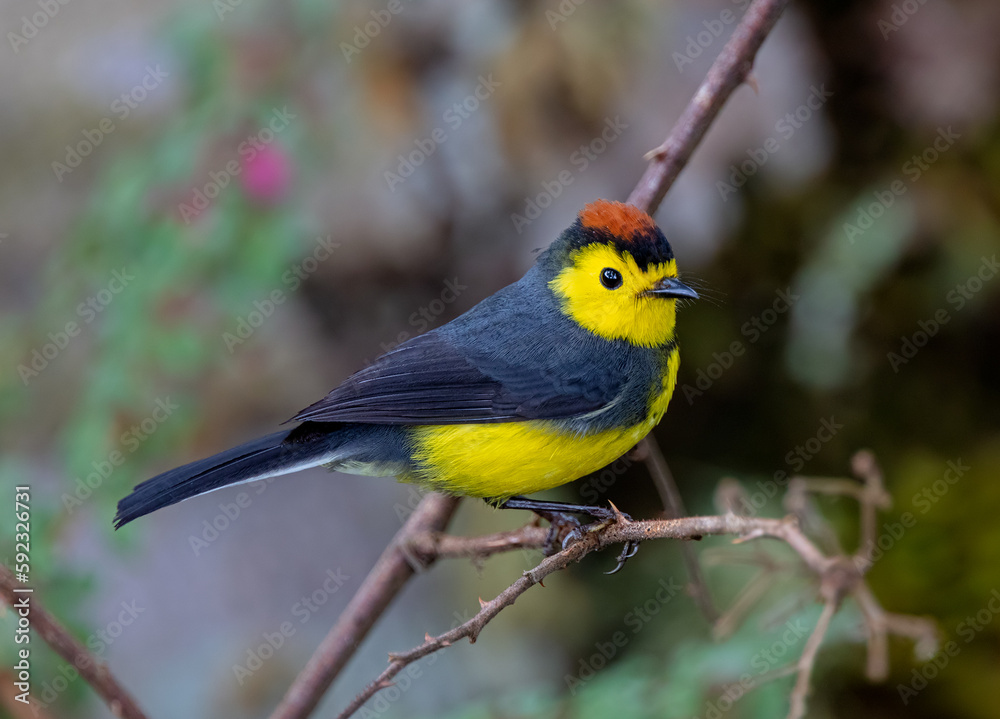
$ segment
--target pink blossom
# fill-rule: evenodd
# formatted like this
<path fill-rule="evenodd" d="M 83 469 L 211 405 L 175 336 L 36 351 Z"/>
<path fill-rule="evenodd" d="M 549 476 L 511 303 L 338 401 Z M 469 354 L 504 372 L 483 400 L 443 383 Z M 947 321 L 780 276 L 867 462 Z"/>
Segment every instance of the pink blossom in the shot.
<path fill-rule="evenodd" d="M 291 185 L 291 162 L 287 153 L 275 143 L 264 146 L 244 160 L 241 176 L 241 185 L 246 195 L 252 200 L 267 204 L 276 204 L 285 198 Z"/>

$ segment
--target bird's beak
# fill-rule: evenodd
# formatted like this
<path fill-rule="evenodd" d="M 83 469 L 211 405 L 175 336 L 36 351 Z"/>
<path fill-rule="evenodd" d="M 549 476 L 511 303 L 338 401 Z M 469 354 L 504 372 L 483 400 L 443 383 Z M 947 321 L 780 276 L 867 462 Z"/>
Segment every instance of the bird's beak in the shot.
<path fill-rule="evenodd" d="M 698 299 L 699 295 L 695 290 L 681 282 L 677 277 L 669 277 L 661 280 L 652 288 L 648 290 L 648 294 L 664 298 L 681 298 Z"/>

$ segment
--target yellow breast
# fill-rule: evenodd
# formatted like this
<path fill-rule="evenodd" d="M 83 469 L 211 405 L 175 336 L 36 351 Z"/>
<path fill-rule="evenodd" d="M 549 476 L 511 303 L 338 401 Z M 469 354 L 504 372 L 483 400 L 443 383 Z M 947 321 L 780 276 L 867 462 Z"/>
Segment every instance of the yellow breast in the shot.
<path fill-rule="evenodd" d="M 650 403 L 650 411 L 645 420 L 632 426 L 589 433 L 568 433 L 555 422 L 539 420 L 494 424 L 475 424 L 415 427 L 411 436 L 414 448 L 412 459 L 418 470 L 404 479 L 418 482 L 446 492 L 477 497 L 504 498 L 521 494 L 529 494 L 562 485 L 599 469 L 626 453 L 660 421 L 673 392 L 679 361 L 677 352 L 672 352 L 659 391 Z"/>

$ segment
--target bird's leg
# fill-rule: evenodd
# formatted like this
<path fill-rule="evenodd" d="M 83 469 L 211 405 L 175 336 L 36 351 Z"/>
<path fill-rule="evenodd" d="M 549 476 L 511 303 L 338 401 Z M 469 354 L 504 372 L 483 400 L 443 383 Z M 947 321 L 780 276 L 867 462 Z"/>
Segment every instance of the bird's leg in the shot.
<path fill-rule="evenodd" d="M 500 509 L 512 509 L 531 510 L 549 522 L 551 528 L 544 547 L 546 556 L 555 552 L 557 539 L 569 525 L 571 528 L 562 541 L 562 549 L 573 541 L 583 537 L 584 528 L 574 514 L 583 514 L 604 522 L 616 521 L 619 515 L 628 521 L 633 521 L 629 515 L 609 508 L 552 501 L 530 499 L 522 496 L 515 496 L 502 501 L 486 500 Z M 628 559 L 635 555 L 638 549 L 638 542 L 628 541 L 617 558 L 617 567 L 606 574 L 613 574 L 620 570 Z"/>
<path fill-rule="evenodd" d="M 551 525 L 543 547 L 544 556 L 549 556 L 564 548 L 574 538 L 582 537 L 582 524 L 576 516 L 565 511 L 539 508 L 531 508 L 533 512 Z M 501 503 L 497 507 L 512 509 L 526 509 L 526 507 L 512 506 Z"/>

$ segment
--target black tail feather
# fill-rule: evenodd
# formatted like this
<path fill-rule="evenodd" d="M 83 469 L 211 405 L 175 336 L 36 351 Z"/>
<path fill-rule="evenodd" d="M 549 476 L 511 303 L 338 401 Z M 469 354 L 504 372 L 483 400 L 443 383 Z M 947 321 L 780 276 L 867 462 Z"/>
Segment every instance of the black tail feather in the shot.
<path fill-rule="evenodd" d="M 130 494 L 119 501 L 114 521 L 116 529 L 135 519 L 167 506 L 233 484 L 304 468 L 325 462 L 330 450 L 329 437 L 317 437 L 310 441 L 285 441 L 294 430 L 268 435 L 204 459 L 170 470 L 137 485 Z"/>

